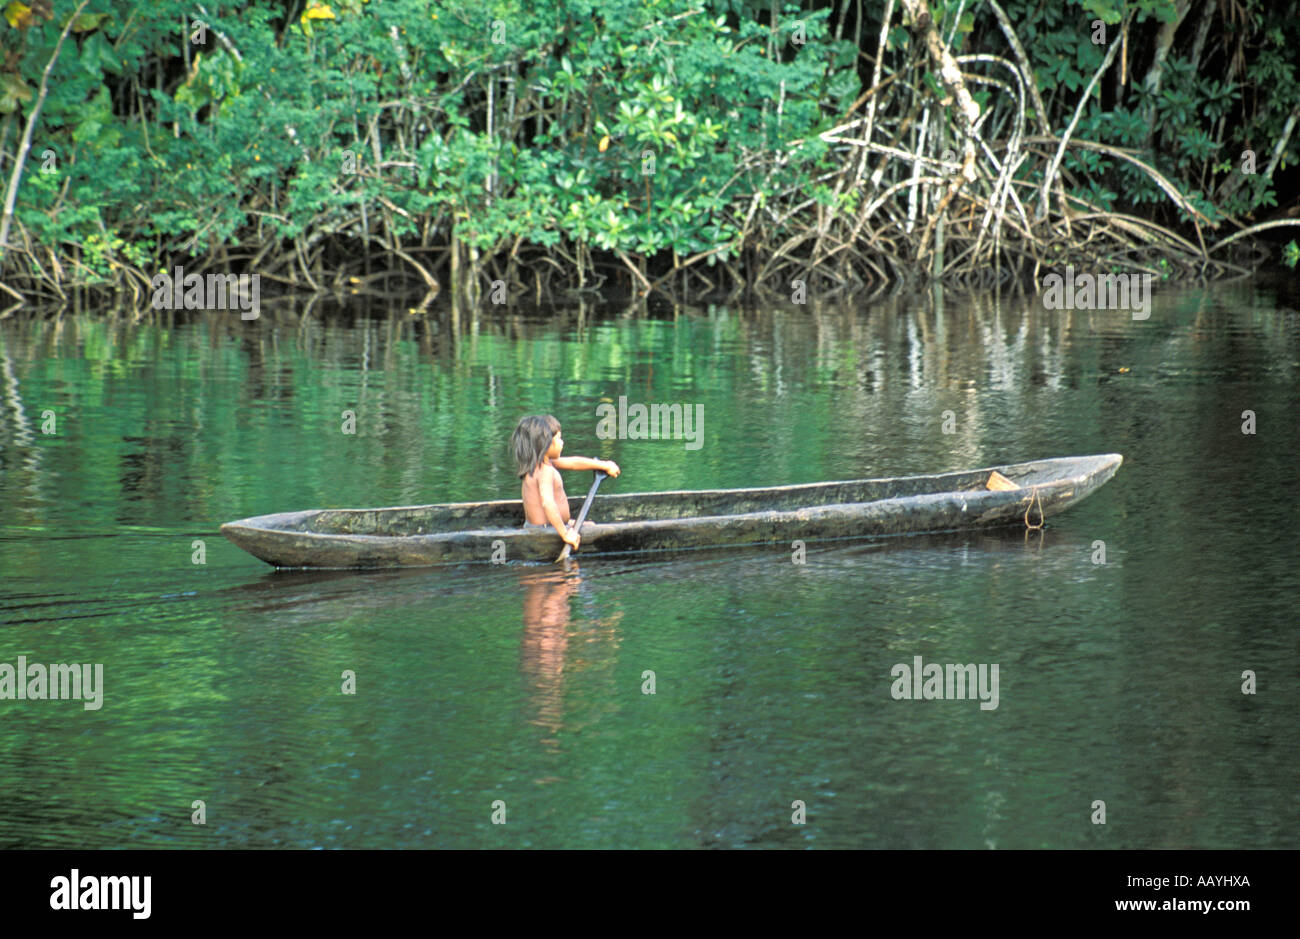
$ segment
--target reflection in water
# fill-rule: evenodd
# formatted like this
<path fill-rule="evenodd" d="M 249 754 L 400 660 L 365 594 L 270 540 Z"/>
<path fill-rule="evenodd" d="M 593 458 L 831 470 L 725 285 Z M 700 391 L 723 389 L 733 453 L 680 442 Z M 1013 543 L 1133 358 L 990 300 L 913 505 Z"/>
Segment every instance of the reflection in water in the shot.
<path fill-rule="evenodd" d="M 524 589 L 523 614 L 523 631 L 521 647 L 522 670 L 536 688 L 532 700 L 537 713 L 532 722 L 548 730 L 549 736 L 541 741 L 549 749 L 558 750 L 558 742 L 555 737 L 563 725 L 563 679 L 569 642 L 570 602 L 581 584 L 581 576 L 576 562 L 570 561 L 563 566 L 529 570 L 520 575 L 519 582 Z"/>
<path fill-rule="evenodd" d="M 571 715 L 566 722 L 565 702 L 567 689 L 579 672 L 608 665 L 615 656 L 619 645 L 618 627 L 623 615 L 620 609 L 603 616 L 589 608 L 576 625 L 572 616 L 572 601 L 581 596 L 590 607 L 590 584 L 585 584 L 576 561 L 568 558 L 563 565 L 528 569 L 520 574 L 519 583 L 524 589 L 521 670 L 534 689 L 530 699 L 537 715 L 531 721 L 549 734 L 540 741 L 548 751 L 559 753 L 558 733 L 564 728 L 573 729 Z"/>

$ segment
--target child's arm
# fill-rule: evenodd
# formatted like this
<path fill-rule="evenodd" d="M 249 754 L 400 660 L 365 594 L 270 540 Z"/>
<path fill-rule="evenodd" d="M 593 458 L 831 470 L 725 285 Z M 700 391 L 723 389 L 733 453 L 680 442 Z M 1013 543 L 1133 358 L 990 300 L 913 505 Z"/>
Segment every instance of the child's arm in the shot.
<path fill-rule="evenodd" d="M 612 477 L 617 477 L 621 471 L 617 463 L 610 461 L 605 461 L 577 456 L 572 457 L 558 457 L 550 462 L 557 469 L 573 471 L 592 470 L 600 470 Z"/>

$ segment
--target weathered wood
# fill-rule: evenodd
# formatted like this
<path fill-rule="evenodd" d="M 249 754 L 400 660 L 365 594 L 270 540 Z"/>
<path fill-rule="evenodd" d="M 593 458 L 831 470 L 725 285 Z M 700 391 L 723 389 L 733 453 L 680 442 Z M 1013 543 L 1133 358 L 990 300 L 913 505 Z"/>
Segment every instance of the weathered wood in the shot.
<path fill-rule="evenodd" d="M 930 476 L 828 482 L 776 487 L 603 495 L 581 532 L 584 556 L 652 550 L 868 537 L 1022 524 L 1029 499 L 1034 499 L 1034 517 L 1055 515 L 1089 495 L 1113 476 L 1123 459 L 1117 454 L 1052 459 Z M 506 560 L 550 561 L 564 544 L 553 529 L 522 528 L 523 512 L 520 500 L 363 509 L 323 509 L 259 516 L 224 524 L 220 532 L 249 553 L 280 568 L 416 567 L 492 559 L 495 541 L 504 542 Z M 994 471 L 1013 481 L 1018 489 L 1002 491 L 985 488 Z M 570 498 L 571 515 L 580 509 L 579 497 Z"/>

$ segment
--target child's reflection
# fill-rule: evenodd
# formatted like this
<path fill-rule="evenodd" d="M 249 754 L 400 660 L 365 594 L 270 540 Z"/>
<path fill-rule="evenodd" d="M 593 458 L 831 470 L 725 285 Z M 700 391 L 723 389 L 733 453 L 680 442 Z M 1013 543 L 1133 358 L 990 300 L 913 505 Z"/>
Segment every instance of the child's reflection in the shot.
<path fill-rule="evenodd" d="M 559 749 L 554 736 L 563 724 L 563 675 L 569 638 L 570 600 L 581 584 L 577 563 L 570 561 L 565 566 L 528 570 L 519 577 L 524 588 L 523 617 L 524 627 L 521 652 L 523 670 L 536 688 L 532 697 L 537 713 L 533 721 L 551 734 L 541 741 L 550 749 Z"/>

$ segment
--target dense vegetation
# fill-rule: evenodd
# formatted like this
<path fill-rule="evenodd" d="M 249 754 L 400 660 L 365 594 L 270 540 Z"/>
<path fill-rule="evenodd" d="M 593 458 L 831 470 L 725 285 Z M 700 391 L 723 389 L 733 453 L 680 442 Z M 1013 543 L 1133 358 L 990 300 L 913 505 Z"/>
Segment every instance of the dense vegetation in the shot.
<path fill-rule="evenodd" d="M 72 288 L 124 291 L 142 306 L 160 269 L 247 271 L 294 286 L 325 290 L 400 266 L 418 287 L 448 283 L 470 299 L 499 279 L 509 291 L 601 286 L 614 273 L 639 290 L 750 286 L 789 289 L 796 278 L 821 291 L 941 276 L 956 282 L 1031 274 L 1070 262 L 1110 270 L 1213 274 L 1251 262 L 1222 249 L 1292 224 L 1278 195 L 1296 192 L 1293 133 L 1300 115 L 1300 1 L 1238 0 L 811 0 L 557 0 L 553 1 L 299 0 L 285 4 L 104 0 L 11 0 L 0 27 L 0 177 L 6 183 L 0 254 L 3 289 L 17 298 L 65 299 Z"/>

